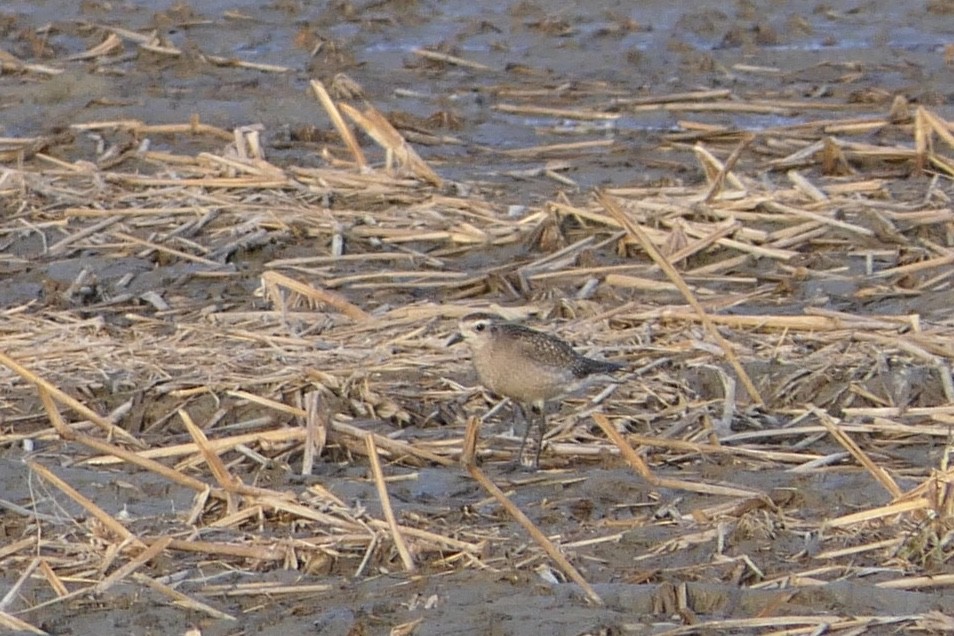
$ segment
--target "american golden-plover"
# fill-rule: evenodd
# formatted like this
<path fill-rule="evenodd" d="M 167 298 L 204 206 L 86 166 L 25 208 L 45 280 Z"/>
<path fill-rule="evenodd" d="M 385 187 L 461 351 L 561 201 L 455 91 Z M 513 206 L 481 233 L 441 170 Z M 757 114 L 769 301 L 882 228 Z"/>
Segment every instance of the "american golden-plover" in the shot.
<path fill-rule="evenodd" d="M 494 314 L 480 312 L 467 315 L 459 321 L 458 330 L 448 341 L 448 345 L 463 341 L 468 345 L 472 353 L 472 360 L 480 382 L 494 393 L 511 399 L 527 425 L 517 458 L 520 463 L 532 423 L 528 418 L 525 407 L 529 407 L 538 413 L 538 430 L 537 445 L 532 467 L 537 469 L 545 430 L 545 405 L 547 401 L 567 395 L 581 388 L 599 375 L 621 370 L 624 366 L 616 363 L 588 358 L 578 353 L 566 342 L 549 334 L 507 321 Z"/>

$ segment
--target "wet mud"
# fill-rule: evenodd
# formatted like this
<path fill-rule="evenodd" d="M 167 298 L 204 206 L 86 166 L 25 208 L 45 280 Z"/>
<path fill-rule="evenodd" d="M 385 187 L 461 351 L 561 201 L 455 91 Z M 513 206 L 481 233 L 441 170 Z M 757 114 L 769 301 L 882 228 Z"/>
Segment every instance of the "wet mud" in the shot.
<path fill-rule="evenodd" d="M 516 212 L 563 195 L 582 201 L 593 187 L 704 183 L 690 146 L 661 145 L 664 136 L 685 131 L 684 121 L 748 131 L 861 113 L 884 114 L 898 94 L 952 119 L 954 10 L 948 3 L 831 2 L 811 6 L 796 2 L 496 3 L 426 2 L 120 3 L 92 2 L 7 2 L 0 9 L 0 49 L 22 61 L 61 68 L 62 74 L 18 73 L 0 75 L 0 119 L 3 137 L 60 136 L 69 140 L 48 150 L 65 162 L 96 156 L 98 144 L 128 148 L 142 142 L 117 129 L 77 130 L 76 123 L 120 120 L 180 124 L 192 119 L 226 129 L 262 123 L 265 154 L 275 165 L 326 166 L 321 149 L 335 134 L 307 84 L 314 77 L 330 85 L 344 72 L 372 105 L 384 111 L 440 176 Z M 395 559 L 375 561 L 357 578 L 352 554 L 307 567 L 231 571 L 213 560 L 196 562 L 185 587 L 222 586 L 201 598 L 240 619 L 224 620 L 171 604 L 168 596 L 126 581 L 103 593 L 20 613 L 45 598 L 26 596 L 6 609 L 51 634 L 129 633 L 278 634 L 688 634 L 699 621 L 806 615 L 850 629 L 849 617 L 873 617 L 866 633 L 896 633 L 903 616 L 939 614 L 918 624 L 925 634 L 949 630 L 954 598 L 948 589 L 895 590 L 869 582 L 889 570 L 890 557 L 865 551 L 854 566 L 870 566 L 870 576 L 823 573 L 819 536 L 801 526 L 804 518 L 834 518 L 890 501 L 884 490 L 853 463 L 816 473 L 754 465 L 734 455 L 646 456 L 660 476 L 749 484 L 770 497 L 733 513 L 733 522 L 699 529 L 688 512 L 716 515 L 720 497 L 653 487 L 612 455 L 582 464 L 554 461 L 539 474 L 511 473 L 493 449 L 513 447 L 505 416 L 487 423 L 484 468 L 549 537 L 556 539 L 606 603 L 593 607 L 460 467 L 392 465 L 391 495 L 399 518 L 487 528 L 486 568 L 449 563 L 407 575 Z M 175 259 L 98 257 L 92 250 L 51 256 L 39 233 L 4 238 L 0 308 L 75 307 L 133 274 L 122 292 L 134 296 L 165 287 L 199 307 L 212 304 L 238 311 L 260 307 L 254 295 L 267 263 L 315 253 L 308 237 L 235 250 L 228 277 L 194 277 L 201 266 Z M 100 468 L 72 464 L 71 450 L 47 440 L 35 452 L 58 467 L 57 473 L 113 515 L 129 515 L 143 533 L 192 507 L 192 494 L 144 471 L 104 474 Z M 810 281 L 764 311 L 798 314 L 807 306 L 948 319 L 951 291 L 885 298 L 867 306 L 857 300 L 852 282 L 835 278 Z M 174 435 L 158 424 L 179 401 L 150 397 L 140 368 L 79 393 L 94 410 L 108 412 L 142 390 L 123 426 L 137 435 Z M 827 375 L 786 395 L 784 381 L 806 370 L 798 366 L 748 367 L 764 386 L 779 389 L 775 405 L 829 402 L 849 387 L 877 393 L 896 379 L 888 362 L 860 383 L 851 373 Z M 362 425 L 393 437 L 437 437 L 464 428 L 460 403 L 416 400 L 410 377 L 407 395 L 396 396 L 408 420 L 368 417 Z M 312 478 L 350 504 L 382 516 L 364 458 L 330 447 Z M 775 112 L 640 109 L 639 99 L 718 89 L 783 105 Z M 172 56 L 128 48 L 120 56 L 63 62 L 100 42 L 105 26 L 159 35 L 184 53 Z M 8 443 L 0 465 L 3 500 L 27 507 L 41 487 L 23 463 L 23 445 Z M 885 461 L 902 458 L 924 471 L 897 477 L 902 488 L 915 487 L 943 455 L 944 441 L 933 437 L 881 450 Z M 7 432 L 19 434 L 47 426 L 35 396 L 26 390 L 8 399 Z M 581 111 L 618 103 L 618 118 L 589 120 L 508 110 L 536 93 L 549 108 Z M 227 141 L 176 133 L 150 136 L 151 149 L 187 154 L 218 151 Z M 912 406 L 942 402 L 943 388 L 927 364 L 907 385 Z M 296 491 L 313 483 L 275 466 L 241 476 L 247 482 Z M 899 558 L 890 576 L 950 574 L 947 540 L 916 572 Z M 684 378 L 701 398 L 722 401 L 726 390 L 717 374 L 694 368 Z M 252 583 L 320 586 L 309 594 L 229 595 L 229 587 Z M 477 267 L 522 257 L 523 246 L 504 246 L 467 254 Z M 417 289 L 383 297 L 353 289 L 352 303 L 399 304 L 429 293 Z M 5 510 L 1 546 L 22 539 L 28 516 Z M 78 318 L 101 315 L 106 328 L 122 334 L 129 312 L 77 309 Z M 926 180 L 881 166 L 898 191 L 922 192 Z M 542 153 L 509 151 L 579 141 L 606 140 L 606 145 Z M 200 395 L 188 404 L 197 421 L 211 419 L 222 404 Z M 71 501 L 61 514 L 41 496 L 59 529 L 85 516 Z M 778 621 L 760 628 L 726 622 L 723 633 L 777 633 L 786 627 Z M 897 527 L 888 526 L 853 540 L 859 544 L 897 537 Z M 97 290 L 69 289 L 84 268 L 95 275 Z M 414 53 L 420 47 L 470 61 L 469 66 Z M 813 572 L 817 563 L 819 581 L 783 581 L 788 572 Z M 151 569 L 156 576 L 179 569 L 165 555 Z M 281 71 L 236 67 L 233 60 L 283 67 Z M 821 440 L 813 449 L 820 454 L 840 452 L 835 443 Z M 785 102 L 817 100 L 816 110 L 783 107 Z M 744 156 L 739 164 L 755 173 L 760 157 Z M 472 383 L 462 360 L 456 378 Z M 12 585 L 18 573 L 6 571 L 2 584 Z M 756 303 L 728 311 L 757 312 Z"/>

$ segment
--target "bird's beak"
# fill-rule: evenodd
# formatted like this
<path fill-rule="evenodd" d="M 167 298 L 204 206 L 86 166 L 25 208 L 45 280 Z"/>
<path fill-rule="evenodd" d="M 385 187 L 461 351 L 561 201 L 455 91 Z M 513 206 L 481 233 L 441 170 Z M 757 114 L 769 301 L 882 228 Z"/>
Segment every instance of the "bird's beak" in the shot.
<path fill-rule="evenodd" d="M 458 331 L 453 333 L 446 343 L 448 347 L 463 341 L 464 339 L 461 333 Z"/>

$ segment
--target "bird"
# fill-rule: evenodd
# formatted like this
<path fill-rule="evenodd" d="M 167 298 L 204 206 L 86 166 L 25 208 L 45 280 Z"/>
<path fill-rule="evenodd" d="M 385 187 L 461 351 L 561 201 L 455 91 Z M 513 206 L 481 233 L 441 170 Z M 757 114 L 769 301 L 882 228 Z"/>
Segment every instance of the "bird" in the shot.
<path fill-rule="evenodd" d="M 583 387 L 599 375 L 622 370 L 626 365 L 586 357 L 578 353 L 566 342 L 555 336 L 506 320 L 495 314 L 484 312 L 470 313 L 459 320 L 458 329 L 447 342 L 448 346 L 461 342 L 466 343 L 470 348 L 473 366 L 482 385 L 499 396 L 510 398 L 515 407 L 514 418 L 518 410 L 527 424 L 515 462 L 521 461 L 532 424 L 527 417 L 525 408 L 529 407 L 539 414 L 537 445 L 531 468 L 537 470 L 545 429 L 545 406 L 547 401 L 565 396 Z"/>

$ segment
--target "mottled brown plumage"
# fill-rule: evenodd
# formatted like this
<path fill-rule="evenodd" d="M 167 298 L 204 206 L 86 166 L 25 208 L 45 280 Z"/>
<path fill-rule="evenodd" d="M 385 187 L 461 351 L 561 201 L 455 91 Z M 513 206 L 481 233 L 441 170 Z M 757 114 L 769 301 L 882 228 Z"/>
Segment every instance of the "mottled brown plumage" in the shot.
<path fill-rule="evenodd" d="M 496 394 L 510 398 L 520 407 L 531 406 L 540 412 L 540 443 L 543 435 L 545 403 L 581 388 L 592 376 L 616 371 L 624 367 L 615 363 L 588 358 L 578 353 L 566 342 L 546 333 L 503 320 L 497 315 L 486 313 L 475 313 L 465 316 L 459 323 L 459 333 L 452 338 L 451 343 L 464 341 L 470 348 L 475 369 L 481 383 Z M 538 443 L 537 456 L 538 461 L 540 447 Z"/>

